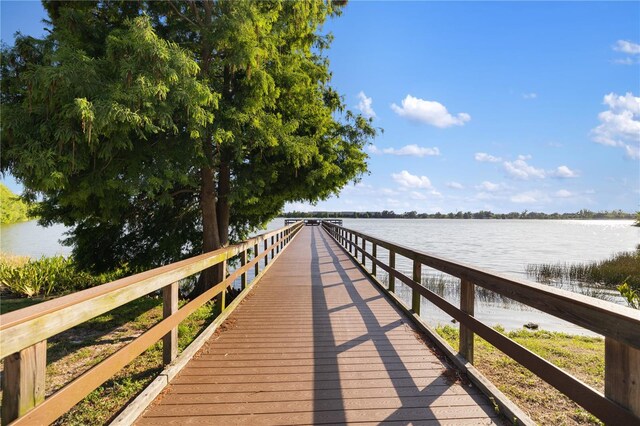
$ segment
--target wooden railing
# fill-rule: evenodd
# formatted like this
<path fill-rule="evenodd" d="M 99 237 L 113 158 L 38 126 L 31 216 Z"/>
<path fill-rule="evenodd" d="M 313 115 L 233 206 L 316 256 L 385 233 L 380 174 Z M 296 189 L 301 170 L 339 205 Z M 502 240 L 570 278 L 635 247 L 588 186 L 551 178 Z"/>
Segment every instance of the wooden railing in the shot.
<path fill-rule="evenodd" d="M 403 303 L 394 295 L 396 279 L 412 289 L 411 308 L 404 305 L 404 309 L 419 321 L 421 301 L 423 297 L 455 319 L 460 323 L 458 357 L 461 356 L 473 365 L 475 333 L 544 380 L 607 424 L 616 425 L 640 425 L 640 311 L 566 291 L 523 280 L 514 279 L 448 260 L 395 244 L 347 228 L 324 222 L 323 226 L 334 239 L 345 248 L 380 285 L 387 290 L 398 303 Z M 601 393 L 480 321 L 474 315 L 474 302 L 475 286 L 480 286 L 509 298 L 605 336 L 605 393 Z M 455 306 L 421 285 L 422 265 L 430 267 L 460 279 L 460 306 Z M 402 256 L 412 262 L 412 278 L 396 269 L 397 256 Z M 376 280 L 377 267 L 389 273 L 388 288 Z M 388 264 L 382 262 L 378 255 L 378 248 L 386 249 L 388 253 Z M 365 268 L 368 261 L 371 267 L 370 272 Z"/>
<path fill-rule="evenodd" d="M 194 311 L 216 296 L 220 295 L 222 311 L 225 310 L 225 291 L 240 276 L 242 291 L 238 299 L 250 289 L 250 285 L 258 279 L 304 224 L 298 222 L 275 231 L 263 234 L 243 242 L 195 257 L 9 313 L 0 316 L 0 359 L 4 360 L 2 411 L 2 423 L 20 425 L 50 424 L 152 345 L 163 338 L 163 364 L 168 364 L 176 358 L 178 350 L 178 325 Z M 157 290 L 162 290 L 164 319 L 141 335 L 49 397 L 45 399 L 46 339 L 127 303 Z M 230 274 L 224 280 L 178 309 L 178 281 L 220 263 L 226 266 L 227 260 L 239 254 L 241 266 Z M 255 271 L 254 280 L 247 284 L 247 273 L 252 267 Z M 248 253 L 252 254 L 252 260 L 248 261 Z"/>

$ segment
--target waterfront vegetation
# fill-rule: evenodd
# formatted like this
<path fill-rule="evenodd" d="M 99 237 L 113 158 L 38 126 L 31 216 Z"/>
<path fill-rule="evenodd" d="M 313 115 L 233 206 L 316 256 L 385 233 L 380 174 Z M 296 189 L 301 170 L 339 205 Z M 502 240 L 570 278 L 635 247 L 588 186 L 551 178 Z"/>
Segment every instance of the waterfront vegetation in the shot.
<path fill-rule="evenodd" d="M 634 252 L 622 252 L 614 255 L 608 259 L 596 262 L 569 264 L 565 263 L 545 264 L 529 264 L 526 268 L 527 275 L 540 282 L 550 284 L 556 282 L 578 282 L 594 284 L 618 290 L 632 307 L 640 308 L 640 244 Z"/>
<path fill-rule="evenodd" d="M 23 201 L 3 184 L 0 182 L 0 224 L 8 224 L 26 221 L 30 219 L 29 212 L 29 205 Z"/>
<path fill-rule="evenodd" d="M 118 279 L 131 273 L 126 265 L 107 273 L 95 274 L 81 270 L 76 266 L 72 259 L 61 256 L 43 257 L 34 260 L 24 256 L 15 256 L 0 254 L 0 286 L 4 292 L 11 292 L 14 296 L 32 298 L 37 297 L 44 298 L 56 295 L 61 295 L 81 290 Z"/>
<path fill-rule="evenodd" d="M 570 425 L 601 425 L 600 421 L 561 393 L 481 338 L 475 336 L 474 366 L 534 420 L 537 424 Z M 603 393 L 604 388 L 604 340 L 599 337 L 578 336 L 552 332 L 519 330 L 507 332 L 500 326 L 495 326 L 496 330 L 573 375 Z M 458 348 L 458 329 L 447 325 L 435 329 L 453 348 Z"/>

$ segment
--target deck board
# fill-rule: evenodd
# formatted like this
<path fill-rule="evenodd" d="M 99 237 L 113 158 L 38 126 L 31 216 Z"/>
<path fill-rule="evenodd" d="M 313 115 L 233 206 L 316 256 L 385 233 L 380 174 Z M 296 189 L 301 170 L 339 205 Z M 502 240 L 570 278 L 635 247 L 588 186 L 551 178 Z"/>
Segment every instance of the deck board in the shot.
<path fill-rule="evenodd" d="M 501 424 L 488 400 L 474 388 L 449 379 L 454 376 L 418 335 L 410 320 L 394 306 L 320 227 L 305 227 L 276 261 L 253 291 L 228 319 L 224 331 L 210 339 L 138 421 L 138 425 L 175 424 L 246 425 L 323 424 L 472 424 Z"/>

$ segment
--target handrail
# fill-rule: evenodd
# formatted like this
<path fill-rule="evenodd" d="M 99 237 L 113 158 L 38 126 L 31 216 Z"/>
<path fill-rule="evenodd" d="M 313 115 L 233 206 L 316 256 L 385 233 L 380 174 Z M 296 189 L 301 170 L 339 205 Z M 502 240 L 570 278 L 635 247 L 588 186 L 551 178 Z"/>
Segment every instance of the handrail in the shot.
<path fill-rule="evenodd" d="M 177 355 L 177 326 L 183 319 L 217 295 L 222 293 L 221 303 L 224 310 L 225 291 L 238 277 L 242 278 L 243 293 L 249 290 L 246 273 L 252 268 L 256 271 L 254 279 L 259 279 L 269 263 L 269 254 L 272 262 L 303 226 L 302 221 L 271 232 L 265 233 L 236 244 L 178 262 L 12 312 L 0 316 L 0 358 L 5 360 L 4 386 L 3 409 L 3 423 L 18 419 L 12 424 L 50 423 L 107 380 L 120 369 L 161 338 L 174 331 L 173 337 L 164 341 L 174 348 L 164 360 L 168 364 Z M 46 359 L 46 339 L 129 302 L 159 289 L 165 290 L 165 311 L 172 306 L 162 321 L 57 392 L 44 401 L 43 389 L 36 391 L 37 385 L 27 386 L 32 398 L 36 403 L 36 407 L 24 401 L 25 389 L 15 389 L 30 372 L 26 365 L 29 358 Z M 220 263 L 226 266 L 226 260 L 241 254 L 241 266 L 222 281 L 178 310 L 177 305 L 177 281 Z M 252 261 L 247 261 L 247 251 L 253 251 Z M 43 361 L 36 369 L 42 370 L 46 367 Z M 264 268 L 259 272 L 260 264 L 264 258 Z M 38 373 L 44 381 L 44 370 Z M 7 403 L 14 406 L 8 409 Z"/>
<path fill-rule="evenodd" d="M 365 268 L 367 258 L 372 265 L 371 278 L 377 279 L 374 274 L 375 266 L 389 273 L 389 289 L 382 287 L 388 292 L 393 293 L 397 279 L 412 289 L 412 312 L 419 316 L 421 297 L 426 298 L 461 323 L 459 352 L 468 362 L 473 363 L 473 333 L 477 334 L 559 390 L 603 421 L 613 424 L 637 424 L 640 420 L 640 404 L 632 394 L 631 386 L 638 386 L 634 381 L 640 379 L 640 312 L 627 307 L 527 281 L 511 278 L 425 253 L 396 244 L 353 230 L 325 222 L 322 227 L 357 261 Z M 604 335 L 607 356 L 605 362 L 605 396 L 574 377 L 486 325 L 474 317 L 474 285 L 480 286 L 550 314 Z M 421 285 L 421 265 L 428 266 L 461 279 L 461 296 L 460 309 Z M 407 276 L 395 268 L 395 255 L 401 255 L 413 261 L 413 278 Z M 389 265 L 382 262 L 377 256 L 377 246 L 389 250 Z M 371 246 L 371 252 L 367 252 L 367 241 Z"/>

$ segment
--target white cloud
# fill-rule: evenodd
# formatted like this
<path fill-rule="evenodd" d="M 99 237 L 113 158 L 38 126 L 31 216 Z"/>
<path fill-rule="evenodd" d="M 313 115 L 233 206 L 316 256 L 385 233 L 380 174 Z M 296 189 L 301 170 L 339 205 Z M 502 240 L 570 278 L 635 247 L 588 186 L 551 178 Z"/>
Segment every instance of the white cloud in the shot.
<path fill-rule="evenodd" d="M 537 190 L 527 191 L 517 194 L 510 197 L 510 201 L 515 203 L 526 204 L 531 204 L 535 203 L 538 205 L 547 203 L 551 201 L 548 195 L 541 191 Z"/>
<path fill-rule="evenodd" d="M 542 179 L 546 177 L 546 173 L 543 169 L 539 169 L 532 166 L 528 164 L 525 160 L 529 159 L 531 156 L 524 156 L 520 155 L 517 160 L 513 161 L 505 161 L 503 164 L 506 171 L 508 175 L 514 178 L 523 180 L 527 180 L 531 178 L 538 178 Z"/>
<path fill-rule="evenodd" d="M 439 148 L 435 147 L 431 148 L 427 147 L 421 147 L 415 144 L 410 144 L 398 149 L 392 148 L 385 148 L 381 149 L 372 144 L 367 147 L 368 152 L 375 154 L 388 154 L 400 156 L 412 156 L 416 157 L 435 156 L 439 156 L 440 154 Z"/>
<path fill-rule="evenodd" d="M 407 95 L 402 101 L 401 107 L 393 103 L 391 109 L 399 115 L 415 121 L 421 122 L 442 128 L 454 126 L 462 126 L 471 119 L 470 115 L 466 113 L 460 113 L 455 116 L 451 115 L 445 106 L 438 102 L 426 100 Z"/>
<path fill-rule="evenodd" d="M 399 149 L 389 148 L 385 148 L 382 150 L 385 154 L 389 154 L 401 156 L 413 156 L 417 157 L 432 156 L 436 156 L 440 155 L 440 150 L 436 147 L 431 148 L 425 147 L 420 147 L 415 144 L 411 144 L 403 147 Z"/>
<path fill-rule="evenodd" d="M 367 96 L 363 91 L 360 91 L 357 96 L 359 101 L 356 107 L 360 110 L 365 117 L 371 118 L 376 116 L 375 112 L 372 107 L 372 98 Z"/>
<path fill-rule="evenodd" d="M 453 189 L 457 189 L 459 190 L 464 189 L 464 186 L 461 184 L 457 182 L 449 182 L 445 185 L 448 187 Z"/>
<path fill-rule="evenodd" d="M 490 192 L 494 192 L 499 190 L 502 186 L 499 184 L 493 183 L 489 181 L 483 181 L 480 185 L 476 186 L 476 189 Z"/>
<path fill-rule="evenodd" d="M 426 200 L 427 198 L 427 196 L 421 193 L 416 191 L 413 191 L 409 194 L 411 195 L 411 199 L 416 200 Z"/>
<path fill-rule="evenodd" d="M 634 97 L 632 93 L 628 92 L 623 96 L 619 96 L 613 93 L 605 95 L 603 102 L 606 105 L 610 107 L 610 109 L 623 110 L 628 110 L 636 115 L 640 114 L 640 97 Z"/>
<path fill-rule="evenodd" d="M 573 196 L 573 192 L 572 194 L 570 191 L 563 189 L 556 191 L 554 194 L 555 197 L 560 198 L 569 198 Z"/>
<path fill-rule="evenodd" d="M 527 100 L 536 99 L 538 95 L 534 92 L 530 92 L 532 93 L 523 93 L 522 95 L 523 99 Z"/>
<path fill-rule="evenodd" d="M 512 202 L 517 203 L 535 203 L 538 201 L 534 193 L 532 192 L 524 192 L 526 193 L 517 194 L 513 196 L 510 198 Z"/>
<path fill-rule="evenodd" d="M 497 196 L 491 193 L 484 192 L 480 192 L 476 194 L 475 198 L 478 200 L 494 200 L 498 198 Z"/>
<path fill-rule="evenodd" d="M 497 162 L 501 161 L 501 158 L 490 155 L 490 154 L 479 152 L 480 153 L 476 153 L 474 157 L 476 161 L 483 162 Z"/>
<path fill-rule="evenodd" d="M 623 97 L 613 93 L 604 96 L 603 103 L 609 107 L 609 110 L 601 112 L 598 116 L 601 124 L 591 131 L 592 139 L 596 142 L 606 146 L 610 146 L 623 148 L 627 156 L 636 159 L 640 159 L 640 97 L 635 97 L 632 93 L 628 92 Z"/>
<path fill-rule="evenodd" d="M 573 178 L 578 177 L 578 173 L 565 165 L 564 165 L 557 167 L 555 171 L 551 174 L 555 177 L 560 178 Z"/>
<path fill-rule="evenodd" d="M 393 173 L 392 178 L 403 187 L 406 188 L 431 189 L 432 187 L 430 180 L 425 176 L 419 176 L 410 174 L 408 171 L 404 170 L 399 173 Z"/>
<path fill-rule="evenodd" d="M 623 40 L 618 40 L 613 47 L 614 50 L 617 51 L 633 55 L 636 54 L 640 54 L 640 45 L 629 41 Z"/>

